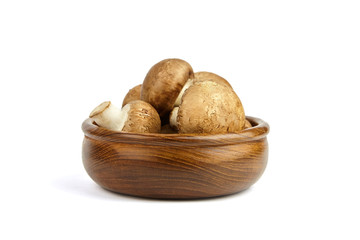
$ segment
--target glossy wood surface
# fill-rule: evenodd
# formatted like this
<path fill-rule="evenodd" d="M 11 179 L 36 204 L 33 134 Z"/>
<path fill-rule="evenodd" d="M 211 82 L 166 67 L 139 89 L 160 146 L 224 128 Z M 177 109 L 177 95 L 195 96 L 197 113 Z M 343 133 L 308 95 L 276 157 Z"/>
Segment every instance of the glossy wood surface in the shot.
<path fill-rule="evenodd" d="M 141 197 L 169 199 L 188 199 L 220 196 L 235 193 L 247 189 L 259 179 L 266 167 L 268 155 L 268 146 L 266 136 L 270 130 L 268 124 L 260 119 L 252 117 L 246 117 L 254 126 L 237 133 L 214 135 L 172 134 L 144 134 L 117 132 L 111 131 L 97 126 L 89 119 L 84 121 L 82 127 L 85 134 L 82 153 L 84 167 L 91 178 L 102 187 L 111 191 Z"/>

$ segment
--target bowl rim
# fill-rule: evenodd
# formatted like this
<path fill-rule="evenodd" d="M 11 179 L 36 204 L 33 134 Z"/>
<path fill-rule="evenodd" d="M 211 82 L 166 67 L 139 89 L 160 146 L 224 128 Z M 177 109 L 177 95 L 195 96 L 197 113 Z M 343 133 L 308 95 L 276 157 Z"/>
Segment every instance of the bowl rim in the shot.
<path fill-rule="evenodd" d="M 245 117 L 253 126 L 253 127 L 245 129 L 237 133 L 215 134 L 173 134 L 151 133 L 141 133 L 119 132 L 107 129 L 96 125 L 91 118 L 86 119 L 82 124 L 82 129 L 86 137 L 98 140 L 131 144 L 151 145 L 186 146 L 195 146 L 230 145 L 245 142 L 256 141 L 266 137 L 270 129 L 268 123 L 259 118 L 248 116 Z"/>

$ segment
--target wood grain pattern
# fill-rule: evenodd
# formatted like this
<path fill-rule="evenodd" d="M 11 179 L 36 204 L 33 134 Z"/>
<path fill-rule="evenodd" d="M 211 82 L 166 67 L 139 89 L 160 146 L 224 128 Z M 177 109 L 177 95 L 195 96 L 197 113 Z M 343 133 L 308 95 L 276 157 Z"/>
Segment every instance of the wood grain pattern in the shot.
<path fill-rule="evenodd" d="M 247 117 L 253 126 L 238 133 L 215 135 L 171 134 L 142 134 L 118 132 L 111 131 L 97 126 L 88 119 L 83 122 L 82 128 L 85 134 L 83 145 L 83 164 L 90 177 L 98 184 L 104 188 L 114 192 L 143 197 L 169 199 L 187 199 L 211 197 L 226 195 L 238 192 L 248 188 L 259 179 L 266 167 L 268 154 L 268 146 L 266 136 L 270 130 L 268 124 L 260 119 L 252 117 Z"/>

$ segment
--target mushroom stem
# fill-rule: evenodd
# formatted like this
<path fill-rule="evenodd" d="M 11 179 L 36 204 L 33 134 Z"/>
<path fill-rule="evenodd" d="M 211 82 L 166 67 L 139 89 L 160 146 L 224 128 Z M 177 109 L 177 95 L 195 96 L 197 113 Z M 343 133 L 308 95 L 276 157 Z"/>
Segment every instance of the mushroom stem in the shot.
<path fill-rule="evenodd" d="M 126 121 L 128 112 L 130 108 L 129 106 L 125 106 L 122 110 L 113 105 L 110 101 L 107 101 L 102 103 L 98 106 L 91 112 L 89 117 L 93 119 L 96 123 L 98 125 L 105 128 L 116 131 L 120 131 L 123 129 L 125 122 Z"/>
<path fill-rule="evenodd" d="M 177 119 L 179 108 L 180 107 L 174 107 L 171 113 L 170 114 L 170 126 L 174 129 L 178 130 L 178 124 Z"/>
<path fill-rule="evenodd" d="M 185 84 L 183 87 L 176 100 L 175 99 L 174 107 L 178 107 L 181 103 L 181 101 L 182 97 L 185 92 L 194 82 L 194 80 L 193 79 L 189 79 Z"/>

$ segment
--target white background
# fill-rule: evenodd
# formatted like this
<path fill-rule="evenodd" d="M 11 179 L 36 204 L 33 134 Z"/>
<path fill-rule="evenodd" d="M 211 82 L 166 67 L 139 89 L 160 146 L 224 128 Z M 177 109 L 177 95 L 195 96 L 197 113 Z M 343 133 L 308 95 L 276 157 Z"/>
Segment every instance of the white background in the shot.
<path fill-rule="evenodd" d="M 119 1 L 0 1 L 0 102 L 1 106 L 0 205 L 0 239 L 330 239 L 359 239 L 360 211 L 359 97 L 360 67 L 360 1 L 306 1 Z M 268 137 L 270 150 L 268 167 L 260 180 L 247 191 L 228 197 L 197 201 L 165 201 L 140 199 L 110 193 L 97 186 L 87 175 L 82 165 L 81 155 L 82 133 L 81 124 L 93 108 L 103 101 L 110 100 L 118 106 L 129 89 L 142 82 L 149 68 L 158 61 L 171 57 L 182 58 L 190 63 L 196 71 L 212 71 L 228 79 L 242 101 L 247 115 L 259 117 L 270 123 L 271 131 Z"/>

